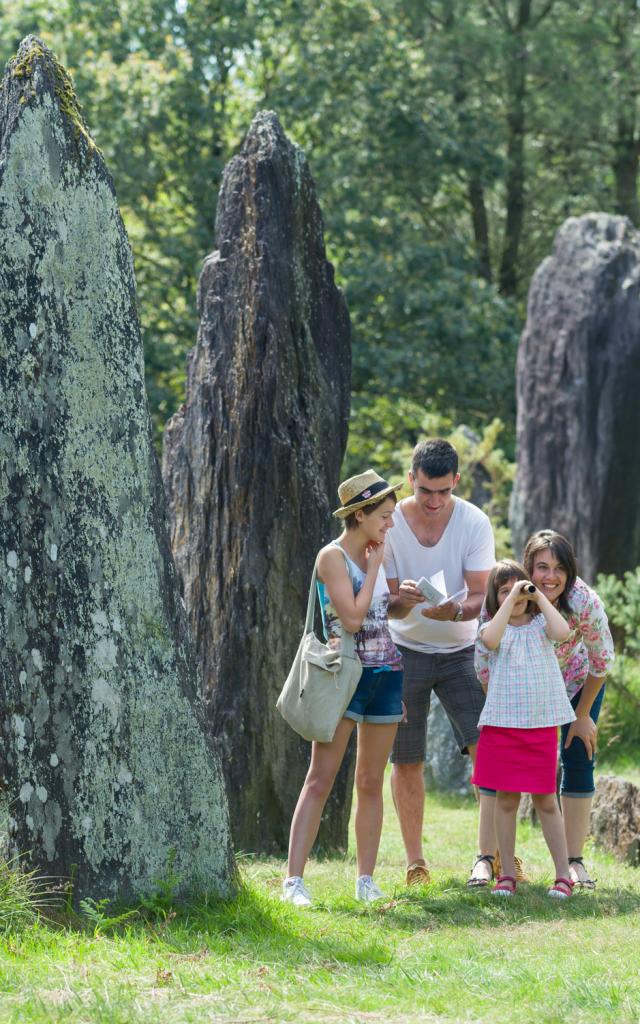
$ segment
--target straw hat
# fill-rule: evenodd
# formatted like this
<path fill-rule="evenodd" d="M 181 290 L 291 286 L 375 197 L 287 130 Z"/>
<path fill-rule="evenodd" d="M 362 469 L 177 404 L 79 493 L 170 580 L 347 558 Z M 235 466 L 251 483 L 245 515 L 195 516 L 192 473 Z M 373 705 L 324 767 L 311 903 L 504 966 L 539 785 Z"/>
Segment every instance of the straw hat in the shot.
<path fill-rule="evenodd" d="M 391 493 L 400 489 L 404 484 L 390 485 L 371 468 L 363 473 L 352 477 L 339 484 L 338 495 L 342 505 L 332 513 L 337 518 L 345 518 L 357 510 L 382 500 Z"/>

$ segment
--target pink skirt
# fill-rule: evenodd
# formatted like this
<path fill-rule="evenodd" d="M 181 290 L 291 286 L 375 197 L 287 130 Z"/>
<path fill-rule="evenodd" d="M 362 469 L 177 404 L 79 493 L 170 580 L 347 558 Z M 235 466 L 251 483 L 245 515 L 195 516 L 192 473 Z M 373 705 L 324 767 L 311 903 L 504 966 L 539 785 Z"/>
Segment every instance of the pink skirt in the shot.
<path fill-rule="evenodd" d="M 554 726 L 530 729 L 499 727 L 486 725 L 482 727 L 477 749 L 475 766 L 471 781 L 480 787 L 508 792 L 542 794 L 556 792 L 556 772 L 558 752 L 558 728 Z"/>

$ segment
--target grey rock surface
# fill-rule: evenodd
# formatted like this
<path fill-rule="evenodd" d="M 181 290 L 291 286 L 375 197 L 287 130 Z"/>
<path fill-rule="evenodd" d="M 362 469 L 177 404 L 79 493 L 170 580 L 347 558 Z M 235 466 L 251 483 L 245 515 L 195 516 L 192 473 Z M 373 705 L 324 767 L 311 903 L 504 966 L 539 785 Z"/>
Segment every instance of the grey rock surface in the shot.
<path fill-rule="evenodd" d="M 640 429 L 640 235 L 626 218 L 598 212 L 567 220 L 556 235 L 552 254 L 542 262 L 531 283 L 526 326 L 520 344 L 517 365 L 517 472 L 511 510 L 514 550 L 519 554 L 530 532 L 549 527 L 564 533 L 575 546 L 582 576 L 592 583 L 599 572 L 622 573 L 640 563 L 640 519 L 636 511 L 640 495 L 640 462 L 637 451 Z"/>
<path fill-rule="evenodd" d="M 197 666 L 171 555 L 160 471 L 151 440 L 131 253 L 108 171 L 85 126 L 66 72 L 39 39 L 28 37 L 6 70 L 0 93 L 0 387 L 0 572 L 1 770 L 10 809 L 10 846 L 47 875 L 75 876 L 74 897 L 127 897 L 150 891 L 171 871 L 183 890 L 197 886 L 226 893 L 233 887 L 233 869 L 227 806 L 219 760 L 207 736 L 198 697 Z"/>
<path fill-rule="evenodd" d="M 274 113 L 257 114 L 240 151 L 225 170 L 216 212 L 216 250 L 205 260 L 198 293 L 200 327 L 196 346 L 188 357 L 186 403 L 165 429 L 163 473 L 170 506 L 173 548 L 199 653 L 212 732 L 222 740 L 234 838 L 242 849 L 285 850 L 291 816 L 308 764 L 309 748 L 285 724 L 274 707 L 302 634 L 309 580 L 317 550 L 337 532 L 330 521 L 346 442 L 350 395 L 350 327 L 346 305 L 325 255 L 322 219 L 306 157 L 287 139 Z M 326 810 L 319 840 L 326 849 L 346 846 L 350 803 L 350 761 L 347 757 Z"/>
<path fill-rule="evenodd" d="M 598 780 L 591 812 L 591 833 L 596 844 L 632 866 L 640 867 L 640 788 L 627 780 L 614 776 L 600 776 Z"/>
<path fill-rule="evenodd" d="M 450 724 L 443 707 L 436 696 L 432 694 L 427 726 L 427 744 L 425 762 L 425 783 L 428 789 L 444 792 L 467 794 L 473 790 L 470 783 L 471 767 L 470 757 L 461 754 Z"/>

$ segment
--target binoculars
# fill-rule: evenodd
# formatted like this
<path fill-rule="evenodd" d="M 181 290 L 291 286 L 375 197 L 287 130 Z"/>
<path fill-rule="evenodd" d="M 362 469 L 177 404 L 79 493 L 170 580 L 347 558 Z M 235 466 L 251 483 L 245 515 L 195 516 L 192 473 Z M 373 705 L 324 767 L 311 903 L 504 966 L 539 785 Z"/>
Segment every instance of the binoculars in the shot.
<path fill-rule="evenodd" d="M 523 594 L 524 593 L 531 594 L 535 593 L 536 589 L 533 583 L 527 583 L 522 589 Z"/>

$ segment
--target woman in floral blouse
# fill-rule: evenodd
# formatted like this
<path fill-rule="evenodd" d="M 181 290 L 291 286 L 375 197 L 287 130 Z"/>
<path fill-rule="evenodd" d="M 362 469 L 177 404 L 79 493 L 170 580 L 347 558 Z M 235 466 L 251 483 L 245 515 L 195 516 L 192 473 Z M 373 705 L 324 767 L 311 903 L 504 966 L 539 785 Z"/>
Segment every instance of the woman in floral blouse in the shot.
<path fill-rule="evenodd" d="M 589 830 L 591 805 L 595 790 L 594 773 L 597 722 L 604 694 L 604 679 L 614 659 L 613 643 L 604 608 L 596 593 L 578 577 L 574 552 L 568 540 L 554 530 L 543 530 L 532 534 L 524 548 L 523 563 L 530 578 L 564 616 L 571 629 L 568 639 L 560 644 L 556 650 L 569 698 L 576 714 L 576 721 L 562 727 L 561 758 L 562 767 L 561 798 L 572 880 L 582 887 L 593 888 L 595 883 L 591 880 L 583 862 L 582 851 Z M 476 650 L 476 668 L 481 681 L 487 681 L 488 666 Z"/>

